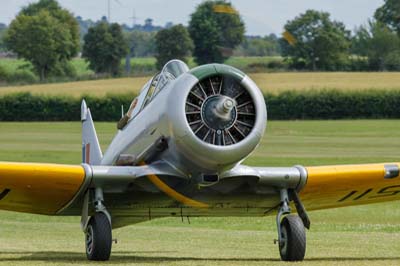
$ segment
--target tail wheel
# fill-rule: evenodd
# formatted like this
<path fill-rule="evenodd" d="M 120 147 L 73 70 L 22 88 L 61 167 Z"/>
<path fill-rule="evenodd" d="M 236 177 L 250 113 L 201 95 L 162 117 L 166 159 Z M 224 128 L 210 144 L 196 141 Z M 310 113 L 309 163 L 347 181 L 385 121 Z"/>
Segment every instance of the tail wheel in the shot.
<path fill-rule="evenodd" d="M 104 261 L 109 260 L 111 252 L 112 240 L 112 231 L 111 226 L 109 220 L 105 214 L 99 212 L 90 218 L 85 235 L 86 253 L 88 260 L 99 261 Z"/>
<path fill-rule="evenodd" d="M 304 259 L 306 248 L 306 237 L 305 228 L 302 221 L 300 217 L 296 215 L 289 215 L 284 217 L 281 223 L 281 238 L 282 240 L 279 246 L 280 254 L 282 261 L 301 261 Z"/>

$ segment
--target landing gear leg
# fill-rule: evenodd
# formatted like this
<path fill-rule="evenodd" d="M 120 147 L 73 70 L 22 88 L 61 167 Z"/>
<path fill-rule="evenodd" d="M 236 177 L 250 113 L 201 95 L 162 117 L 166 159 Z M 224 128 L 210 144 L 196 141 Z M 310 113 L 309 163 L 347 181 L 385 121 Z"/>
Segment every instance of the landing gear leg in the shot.
<path fill-rule="evenodd" d="M 104 261 L 109 260 L 111 252 L 112 242 L 112 231 L 111 222 L 110 216 L 106 210 L 105 206 L 103 204 L 103 194 L 101 189 L 97 188 L 95 191 L 95 200 L 94 202 L 96 213 L 90 218 L 84 231 L 85 237 L 86 253 L 88 260 L 99 261 Z"/>
<path fill-rule="evenodd" d="M 295 205 L 302 217 L 295 215 L 290 214 L 291 210 L 289 206 L 289 194 L 288 190 L 284 189 L 280 191 L 281 201 L 281 206 L 278 212 L 276 219 L 278 234 L 278 239 L 274 243 L 278 243 L 281 259 L 284 261 L 301 261 L 304 259 L 306 248 L 306 237 L 305 228 L 303 220 L 305 216 L 308 221 L 308 228 L 309 226 L 309 222 L 308 217 L 305 212 L 304 208 L 298 198 L 297 193 L 294 197 Z M 295 191 L 290 191 L 290 193 L 296 193 Z"/>

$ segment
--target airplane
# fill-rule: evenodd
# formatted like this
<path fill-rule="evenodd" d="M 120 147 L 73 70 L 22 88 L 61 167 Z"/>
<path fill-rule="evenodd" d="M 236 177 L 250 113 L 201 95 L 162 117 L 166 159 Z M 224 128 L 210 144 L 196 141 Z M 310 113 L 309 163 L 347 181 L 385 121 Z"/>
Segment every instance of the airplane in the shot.
<path fill-rule="evenodd" d="M 263 95 L 257 86 L 246 74 L 231 66 L 220 64 L 207 64 L 190 69 L 183 61 L 173 60 L 165 65 L 160 73 L 149 80 L 118 123 L 118 131 L 104 154 L 100 147 L 90 110 L 83 99 L 81 107 L 82 137 L 82 165 L 0 162 L 0 209 L 44 215 L 81 216 L 81 229 L 85 235 L 85 249 L 88 260 L 101 261 L 109 260 L 113 241 L 111 229 L 163 217 L 198 217 L 205 216 L 222 217 L 243 216 L 250 217 L 276 215 L 277 237 L 276 241 L 282 261 L 303 261 L 306 249 L 306 230 L 311 226 L 308 211 L 396 200 L 400 200 L 400 163 L 391 163 L 306 167 L 298 165 L 287 167 L 252 167 L 241 164 L 259 144 L 266 128 L 267 110 Z"/>

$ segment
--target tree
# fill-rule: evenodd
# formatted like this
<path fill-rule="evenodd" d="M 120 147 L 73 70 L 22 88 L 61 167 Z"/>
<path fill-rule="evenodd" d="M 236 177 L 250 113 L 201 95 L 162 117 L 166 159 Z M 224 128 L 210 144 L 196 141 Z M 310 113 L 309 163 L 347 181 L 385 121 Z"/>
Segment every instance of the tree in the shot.
<path fill-rule="evenodd" d="M 128 51 L 128 46 L 122 32 L 121 26 L 116 23 L 110 24 L 102 22 L 97 25 L 89 29 L 88 33 L 84 36 L 84 43 L 82 55 L 89 63 L 89 68 L 98 73 L 108 73 L 114 76 L 120 74 L 121 68 L 121 59 L 124 58 Z"/>
<path fill-rule="evenodd" d="M 5 24 L 1 23 L 0 24 L 0 51 L 4 51 L 6 47 L 5 46 L 4 41 L 4 37 L 7 30 L 7 26 Z"/>
<path fill-rule="evenodd" d="M 161 30 L 156 34 L 156 47 L 157 53 L 156 57 L 157 61 L 157 68 L 161 69 L 165 63 L 172 59 L 179 59 L 187 63 L 187 59 L 186 57 L 190 55 L 193 48 L 193 43 L 186 28 L 182 25 L 177 25 L 170 28 Z"/>
<path fill-rule="evenodd" d="M 156 33 L 154 32 L 147 32 L 135 30 L 133 31 L 125 34 L 128 41 L 129 47 L 133 56 L 138 57 L 150 57 L 154 56 L 156 52 L 155 37 Z"/>
<path fill-rule="evenodd" d="M 287 60 L 291 60 L 292 65 L 299 68 L 302 67 L 313 70 L 341 70 L 348 61 L 348 51 L 350 44 L 350 32 L 346 30 L 344 24 L 330 19 L 330 14 L 325 12 L 320 12 L 308 9 L 305 13 L 286 23 L 284 27 L 286 33 L 285 36 L 289 35 L 290 39 L 287 37 L 282 42 L 282 51 Z"/>
<path fill-rule="evenodd" d="M 350 50 L 351 54 L 366 57 L 368 54 L 368 40 L 370 37 L 370 33 L 367 27 L 363 25 L 362 26 L 356 27 L 354 31 L 354 34 L 351 39 L 351 43 Z"/>
<path fill-rule="evenodd" d="M 352 49 L 355 54 L 363 56 L 367 58 L 370 71 L 371 70 L 400 70 L 400 37 L 383 23 L 370 20 L 368 26 L 361 26 L 356 31 L 352 41 Z"/>
<path fill-rule="evenodd" d="M 377 21 L 382 23 L 386 25 L 390 30 L 395 31 L 400 35 L 400 1 L 396 0 L 385 0 L 383 6 L 382 6 L 376 10 L 374 16 Z"/>
<path fill-rule="evenodd" d="M 259 37 L 260 36 L 250 37 L 246 37 L 244 41 L 235 49 L 235 54 L 242 56 L 276 56 L 280 54 L 279 40 L 276 36 L 272 35 L 271 36 Z"/>
<path fill-rule="evenodd" d="M 58 3 L 54 0 L 40 0 L 38 3 L 31 4 L 24 8 L 11 23 L 5 37 L 5 43 L 8 49 L 18 55 L 18 57 L 23 58 L 31 62 L 34 68 L 39 75 L 41 80 L 45 79 L 49 74 L 60 74 L 68 68 L 68 61 L 77 54 L 79 47 L 79 30 L 77 22 L 69 11 L 60 7 Z"/>
<path fill-rule="evenodd" d="M 202 64 L 216 62 L 222 62 L 227 59 L 231 55 L 234 48 L 244 40 L 244 33 L 245 29 L 244 24 L 237 11 L 233 8 L 231 4 L 224 1 L 219 0 L 217 1 L 206 1 L 200 4 L 191 16 L 188 29 L 195 46 L 193 55 L 194 54 L 195 60 L 198 64 Z"/>

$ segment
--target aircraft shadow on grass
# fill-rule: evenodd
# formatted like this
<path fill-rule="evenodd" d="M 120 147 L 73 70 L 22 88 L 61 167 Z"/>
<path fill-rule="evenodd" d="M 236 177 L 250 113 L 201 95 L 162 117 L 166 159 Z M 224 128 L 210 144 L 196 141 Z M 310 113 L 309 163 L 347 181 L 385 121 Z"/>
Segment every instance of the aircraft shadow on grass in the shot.
<path fill-rule="evenodd" d="M 174 253 L 177 251 L 164 251 L 160 252 L 156 251 L 141 251 L 137 253 L 131 252 L 118 251 L 113 253 L 110 260 L 107 264 L 126 262 L 138 262 L 157 263 L 173 261 L 223 261 L 227 262 L 231 261 L 253 262 L 272 261 L 270 262 L 282 261 L 278 258 L 237 258 L 233 257 L 223 258 L 217 258 L 185 257 L 163 256 L 152 256 L 150 254 L 169 253 Z M 29 252 L 18 251 L 14 252 L 0 252 L 0 256 L 15 255 L 19 255 L 21 256 L 10 258 L 0 258 L 0 261 L 37 261 L 70 262 L 74 262 L 78 261 L 87 262 L 85 254 L 78 252 L 48 251 Z M 367 258 L 363 257 L 312 257 L 305 260 L 306 261 L 381 261 L 379 260 L 385 261 L 400 260 L 400 257 L 371 257 Z M 149 254 L 149 256 L 135 255 L 138 254 Z"/>

